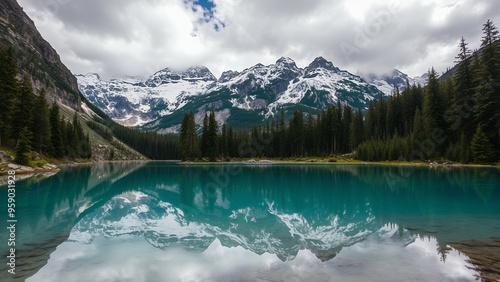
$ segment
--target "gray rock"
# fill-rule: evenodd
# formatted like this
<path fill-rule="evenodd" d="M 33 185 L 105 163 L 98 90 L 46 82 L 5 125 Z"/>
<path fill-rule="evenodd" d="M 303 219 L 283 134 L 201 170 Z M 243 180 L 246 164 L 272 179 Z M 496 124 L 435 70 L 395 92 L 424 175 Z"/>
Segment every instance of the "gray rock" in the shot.
<path fill-rule="evenodd" d="M 13 161 L 14 159 L 15 158 L 9 155 L 5 152 L 0 150 L 0 161 L 7 162 Z"/>
<path fill-rule="evenodd" d="M 20 169 L 21 167 L 17 165 L 11 163 L 7 165 L 8 168 L 14 170 Z"/>

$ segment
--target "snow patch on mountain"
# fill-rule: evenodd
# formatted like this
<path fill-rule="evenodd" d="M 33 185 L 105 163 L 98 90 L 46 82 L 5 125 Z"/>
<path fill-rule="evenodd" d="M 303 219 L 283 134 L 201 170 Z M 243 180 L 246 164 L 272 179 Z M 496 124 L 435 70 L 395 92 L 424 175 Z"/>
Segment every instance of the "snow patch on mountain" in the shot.
<path fill-rule="evenodd" d="M 92 73 L 84 75 L 76 75 L 78 80 L 79 88 L 86 98 L 101 109 L 108 115 L 119 122 L 126 125 L 132 126 L 136 126 L 144 124 L 162 116 L 170 114 L 176 109 L 185 105 L 187 97 L 204 93 L 214 85 L 216 79 L 206 67 L 192 67 L 183 72 L 175 72 L 168 69 L 168 68 L 158 72 L 149 78 L 145 79 L 138 77 L 129 77 L 114 79 L 107 81 L 100 78 L 98 74 Z"/>
<path fill-rule="evenodd" d="M 249 118 L 255 122 L 263 121 L 276 115 L 280 109 L 287 108 L 292 111 L 298 107 L 314 113 L 338 103 L 356 108 L 366 109 L 371 101 L 379 97 L 392 95 L 393 85 L 397 85 L 401 91 L 409 84 L 422 84 L 426 77 L 412 79 L 398 70 L 383 76 L 374 75 L 362 77 L 340 69 L 331 62 L 322 57 L 318 57 L 305 68 L 299 68 L 291 58 L 281 57 L 272 65 L 257 64 L 240 72 L 231 70 L 223 72 L 217 80 L 207 67 L 192 67 L 182 71 L 176 71 L 166 68 L 157 72 L 148 78 L 128 77 L 106 80 L 101 79 L 98 74 L 77 75 L 80 90 L 91 102 L 117 121 L 125 125 L 138 126 L 144 125 L 147 130 L 154 130 L 165 133 L 178 131 L 182 113 L 190 110 L 195 112 L 197 126 L 201 126 L 206 111 L 215 111 L 219 124 L 232 120 L 237 123 L 247 123 Z M 236 109 L 238 114 L 232 118 Z"/>
<path fill-rule="evenodd" d="M 392 96 L 394 93 L 395 85 L 399 90 L 400 92 L 404 91 L 407 87 L 407 85 L 411 86 L 415 85 L 426 86 L 428 78 L 428 73 L 412 78 L 406 74 L 396 69 L 395 69 L 389 73 L 381 75 L 369 74 L 363 76 L 367 82 L 375 86 L 387 96 Z"/>

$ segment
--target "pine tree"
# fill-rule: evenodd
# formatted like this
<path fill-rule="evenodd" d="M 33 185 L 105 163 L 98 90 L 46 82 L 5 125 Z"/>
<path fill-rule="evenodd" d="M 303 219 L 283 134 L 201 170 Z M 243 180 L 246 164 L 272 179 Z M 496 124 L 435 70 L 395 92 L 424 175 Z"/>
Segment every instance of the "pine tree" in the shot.
<path fill-rule="evenodd" d="M 279 156 L 282 158 L 284 158 L 286 154 L 286 134 L 285 121 L 284 110 L 282 109 L 281 108 L 280 117 L 278 133 L 278 135 L 279 143 L 278 141 L 279 147 Z"/>
<path fill-rule="evenodd" d="M 353 117 L 352 108 L 348 105 L 346 105 L 343 110 L 342 123 L 341 127 L 342 129 L 342 134 L 341 147 L 340 152 L 342 153 L 351 152 L 350 147 L 350 137 L 351 137 L 349 132 L 351 121 L 352 123 Z"/>
<path fill-rule="evenodd" d="M 499 52 L 498 48 L 495 48 L 494 43 L 500 39 L 499 32 L 496 27 L 492 21 L 488 19 L 486 23 L 483 26 L 483 35 L 481 45 L 481 47 L 484 47 L 484 62 L 492 78 L 498 78 L 498 75 L 500 75 L 500 71 L 498 69 Z"/>
<path fill-rule="evenodd" d="M 0 123 L 0 145 L 4 144 L 10 132 L 12 123 L 16 123 L 16 120 L 14 120 L 12 111 L 14 111 L 13 102 L 18 91 L 17 78 L 16 80 L 17 68 L 12 48 L 6 49 L 0 48 Z"/>
<path fill-rule="evenodd" d="M 187 112 L 184 116 L 181 126 L 180 137 L 179 141 L 180 141 L 179 147 L 181 151 L 181 159 L 184 161 L 197 159 L 199 152 L 198 137 L 196 131 L 195 118 L 193 112 Z"/>
<path fill-rule="evenodd" d="M 500 55 L 499 32 L 491 20 L 488 20 L 483 26 L 483 35 L 481 45 L 484 49 L 481 55 L 480 61 L 482 66 L 479 74 L 480 84 L 477 95 L 478 107 L 476 114 L 480 119 L 489 118 L 493 121 L 494 125 L 483 124 L 484 128 L 483 129 L 488 135 L 496 129 L 497 138 L 494 138 L 496 145 L 500 148 L 500 64 Z"/>
<path fill-rule="evenodd" d="M 209 120 L 208 130 L 207 143 L 207 155 L 210 161 L 215 162 L 218 155 L 218 126 L 217 122 L 215 118 L 215 114 L 213 111 L 210 113 Z"/>
<path fill-rule="evenodd" d="M 46 98 L 45 90 L 43 88 L 39 93 L 35 100 L 34 111 L 37 115 L 33 115 L 32 129 L 33 135 L 33 146 L 36 151 L 42 154 L 50 151 L 51 147 L 51 138 L 50 140 L 51 133 L 49 115 L 49 109 Z"/>
<path fill-rule="evenodd" d="M 52 146 L 51 151 L 51 155 L 56 158 L 60 158 L 64 157 L 64 147 L 60 124 L 59 108 L 55 100 L 50 110 L 50 118 L 51 138 Z"/>
<path fill-rule="evenodd" d="M 436 73 L 433 67 L 429 73 L 428 84 L 426 88 L 423 111 L 424 123 L 424 130 L 427 139 L 431 140 L 434 130 L 445 130 L 446 127 L 444 123 L 444 107 L 443 102 L 441 98 L 440 88 L 438 82 Z M 432 152 L 428 152 L 430 157 L 438 155 L 441 151 L 441 147 L 440 144 L 436 144 L 436 149 Z"/>
<path fill-rule="evenodd" d="M 412 155 L 411 158 L 417 158 L 421 160 L 425 159 L 426 155 L 423 151 L 422 153 L 421 148 L 418 147 L 417 143 L 419 144 L 425 140 L 426 136 L 425 131 L 424 118 L 422 114 L 421 113 L 419 108 L 417 108 L 414 117 L 413 131 L 412 136 L 412 140 L 413 152 L 416 152 L 416 154 Z"/>
<path fill-rule="evenodd" d="M 228 142 L 227 129 L 225 124 L 223 124 L 222 129 L 220 140 L 220 153 L 223 157 L 227 157 L 229 155 L 228 148 Z"/>
<path fill-rule="evenodd" d="M 459 161 L 463 163 L 467 163 L 471 161 L 470 150 L 469 144 L 468 144 L 464 133 L 462 133 L 460 137 L 458 145 L 459 151 L 458 158 L 459 156 Z"/>
<path fill-rule="evenodd" d="M 479 125 L 472 139 L 471 148 L 475 163 L 490 163 L 494 161 L 498 161 L 498 156 L 499 155 L 495 155 L 493 145 L 492 147 L 491 142 L 482 130 L 482 126 Z"/>
<path fill-rule="evenodd" d="M 15 162 L 21 165 L 28 165 L 30 160 L 31 146 L 31 134 L 30 130 L 26 127 L 24 127 L 21 131 L 21 133 L 19 139 L 19 143 L 15 151 Z"/>
<path fill-rule="evenodd" d="M 470 107 L 473 107 L 474 101 L 474 88 L 475 88 L 473 75 L 471 67 L 471 56 L 472 52 L 468 48 L 464 38 L 462 37 L 459 46 L 460 52 L 456 57 L 457 69 L 454 75 L 454 78 L 456 89 L 453 99 L 452 105 L 449 111 L 451 112 L 448 116 L 450 117 L 451 129 L 459 135 L 463 132 L 467 136 L 471 136 L 474 132 L 476 125 L 473 118 L 468 118 L 471 114 Z"/>
<path fill-rule="evenodd" d="M 89 159 L 92 157 L 92 149 L 91 145 L 90 136 L 88 132 L 85 138 L 85 153 L 84 158 Z"/>
<path fill-rule="evenodd" d="M 16 147 L 18 144 L 21 130 L 26 127 L 31 130 L 32 126 L 33 118 L 33 113 L 34 101 L 35 97 L 33 93 L 33 90 L 30 79 L 27 75 L 24 75 L 19 92 L 19 95 L 16 100 L 14 112 L 14 119 L 12 125 L 12 136 L 16 141 Z"/>
<path fill-rule="evenodd" d="M 209 123 L 209 119 L 207 114 L 206 112 L 203 121 L 202 133 L 201 140 L 201 150 L 202 158 L 204 158 L 208 156 L 208 139 Z"/>
<path fill-rule="evenodd" d="M 289 128 L 291 140 L 291 156 L 303 156 L 304 142 L 304 128 L 303 113 L 297 109 L 294 114 L 289 124 Z"/>
<path fill-rule="evenodd" d="M 84 133 L 83 128 L 78 117 L 78 115 L 76 111 L 75 112 L 73 116 L 72 127 L 74 132 L 73 133 L 72 138 L 73 142 L 74 142 L 72 147 L 73 151 L 73 156 L 71 157 L 78 158 L 80 157 L 85 158 L 88 154 L 86 146 L 86 139 Z M 155 147 L 153 147 L 149 149 L 155 149 Z"/>
<path fill-rule="evenodd" d="M 228 156 L 231 157 L 236 157 L 237 155 L 236 149 L 236 145 L 234 142 L 234 134 L 232 126 L 229 126 L 228 135 Z"/>
<path fill-rule="evenodd" d="M 355 150 L 358 146 L 358 145 L 364 141 L 364 135 L 365 129 L 364 131 L 363 114 L 361 110 L 359 108 L 355 114 L 350 126 L 350 151 Z"/>

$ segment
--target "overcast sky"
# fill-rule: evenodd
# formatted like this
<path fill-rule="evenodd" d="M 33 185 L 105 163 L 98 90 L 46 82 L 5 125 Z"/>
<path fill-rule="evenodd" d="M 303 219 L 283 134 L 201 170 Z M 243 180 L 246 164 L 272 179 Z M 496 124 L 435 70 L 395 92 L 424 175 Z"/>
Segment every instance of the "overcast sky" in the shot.
<path fill-rule="evenodd" d="M 257 63 L 271 64 L 284 55 L 296 61 L 299 67 L 306 67 L 315 57 L 323 56 L 340 68 L 355 73 L 382 73 L 396 68 L 412 76 L 421 75 L 434 65 L 439 74 L 452 64 L 458 51 L 457 43 L 463 35 L 472 50 L 479 47 L 483 24 L 489 19 L 500 26 L 500 0 L 411 0 L 401 1 L 349 0 L 120 0 L 18 0 L 44 37 L 57 50 L 65 64 L 76 74 L 95 72 L 106 78 L 128 75 L 148 76 L 165 67 L 182 69 L 194 65 L 205 65 L 218 77 L 222 71 L 230 69 L 240 71 Z"/>

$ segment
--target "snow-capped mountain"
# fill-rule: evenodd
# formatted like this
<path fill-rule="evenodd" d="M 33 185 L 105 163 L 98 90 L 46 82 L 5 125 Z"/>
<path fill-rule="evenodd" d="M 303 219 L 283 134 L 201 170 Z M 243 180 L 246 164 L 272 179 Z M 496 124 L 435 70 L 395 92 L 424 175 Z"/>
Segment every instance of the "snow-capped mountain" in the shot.
<path fill-rule="evenodd" d="M 386 95 L 389 96 L 393 95 L 394 88 L 397 86 L 400 92 L 405 90 L 407 87 L 407 85 L 419 85 L 423 87 L 427 84 L 428 74 L 426 73 L 421 76 L 419 76 L 412 78 L 406 74 L 396 69 L 387 74 L 379 75 L 371 74 L 364 76 L 366 81 L 371 84 L 375 86 Z"/>
<path fill-rule="evenodd" d="M 236 127 L 244 127 L 260 123 L 272 118 L 282 109 L 289 115 L 298 109 L 310 114 L 314 114 L 327 107 L 339 103 L 356 108 L 366 109 L 370 101 L 386 94 L 374 85 L 367 82 L 361 77 L 339 69 L 331 62 L 321 57 L 317 58 L 305 68 L 299 68 L 292 59 L 283 57 L 270 65 L 257 64 L 242 71 L 224 71 L 218 80 L 206 67 L 193 67 L 181 72 L 173 71 L 167 68 L 156 73 L 147 79 L 129 78 L 112 79 L 108 81 L 102 80 L 97 74 L 77 75 L 80 90 L 90 101 L 103 110 L 115 120 L 128 125 L 142 125 L 144 129 L 157 131 L 163 133 L 178 131 L 183 114 L 187 111 L 195 111 L 196 123 L 201 125 L 205 112 L 214 110 L 219 124 L 228 123 Z"/>
<path fill-rule="evenodd" d="M 192 67 L 183 72 L 176 72 L 167 68 L 157 72 L 149 78 L 145 79 L 138 77 L 128 77 L 113 79 L 107 81 L 100 78 L 98 74 L 92 73 L 85 75 L 76 75 L 80 91 L 92 103 L 98 107 L 115 120 L 123 124 L 132 126 L 140 125 L 168 114 L 173 110 L 183 105 L 183 102 L 187 96 L 194 95 L 205 92 L 214 85 L 217 80 L 207 68 L 203 67 Z"/>

